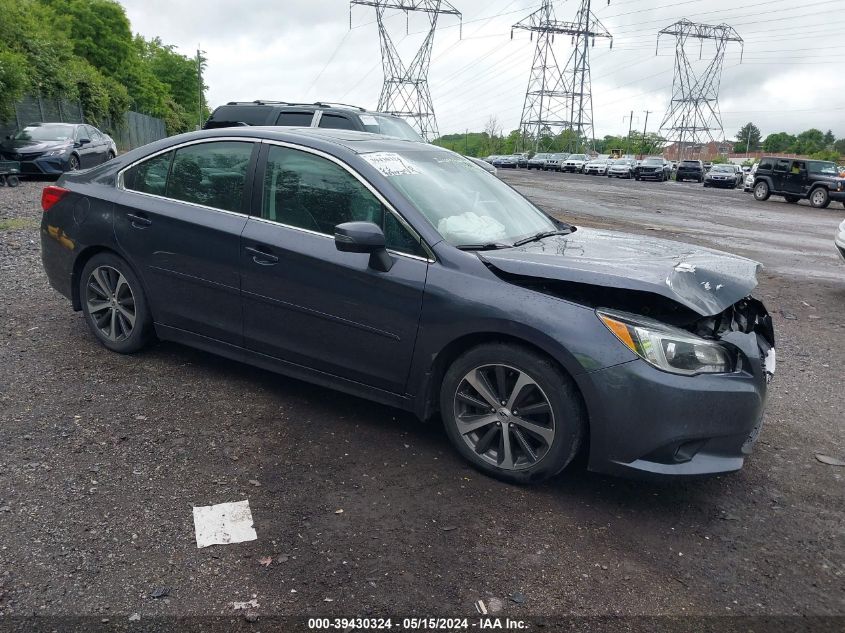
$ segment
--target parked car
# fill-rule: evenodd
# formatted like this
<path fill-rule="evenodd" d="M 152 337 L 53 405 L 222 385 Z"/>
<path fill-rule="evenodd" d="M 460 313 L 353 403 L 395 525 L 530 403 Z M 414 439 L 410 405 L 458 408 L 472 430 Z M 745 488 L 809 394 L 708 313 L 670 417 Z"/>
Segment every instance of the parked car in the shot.
<path fill-rule="evenodd" d="M 612 177 L 629 179 L 634 177 L 637 162 L 635 159 L 627 158 L 623 158 L 614 161 L 609 167 L 607 173 L 608 178 L 612 178 Z"/>
<path fill-rule="evenodd" d="M 713 164 L 711 161 L 708 161 L 703 163 L 703 167 L 705 172 L 709 171 L 712 168 Z"/>
<path fill-rule="evenodd" d="M 578 173 L 583 173 L 586 164 L 588 160 L 586 154 L 570 154 L 562 164 L 561 170 L 565 172 Z"/>
<path fill-rule="evenodd" d="M 226 127 L 256 126 L 311 127 L 364 131 L 419 142 L 423 141 L 419 134 L 403 119 L 394 115 L 369 110 L 353 105 L 326 102 L 302 103 L 258 100 L 249 102 L 230 102 L 215 109 L 204 125 L 204 129 L 214 129 Z"/>
<path fill-rule="evenodd" d="M 611 159 L 607 156 L 600 156 L 587 162 L 584 167 L 584 173 L 590 175 L 606 175 Z"/>
<path fill-rule="evenodd" d="M 480 167 L 489 173 L 496 175 L 497 173 L 497 168 L 490 163 L 485 160 L 469 156 L 465 156 L 463 157 Z"/>
<path fill-rule="evenodd" d="M 117 154 L 116 145 L 112 138 L 91 125 L 68 123 L 45 123 L 31 123 L 13 135 L 7 136 L 0 146 L 0 160 L 19 161 L 21 174 L 36 175 L 59 175 L 65 172 L 92 167 L 113 159 Z"/>
<path fill-rule="evenodd" d="M 642 160 L 640 164 L 635 171 L 635 180 L 654 180 L 662 182 L 669 180 L 671 169 L 668 162 L 661 157 L 649 157 Z"/>
<path fill-rule="evenodd" d="M 505 168 L 516 169 L 518 165 L 518 161 L 516 157 L 512 155 L 498 155 L 493 157 L 492 165 L 497 168 Z"/>
<path fill-rule="evenodd" d="M 546 161 L 552 154 L 546 153 L 537 153 L 527 161 L 527 167 L 529 170 L 532 169 L 544 170 Z"/>
<path fill-rule="evenodd" d="M 838 230 L 835 236 L 835 245 L 840 256 L 845 260 L 845 219 L 839 226 Z"/>
<path fill-rule="evenodd" d="M 426 420 L 438 412 L 456 450 L 482 472 L 513 482 L 536 482 L 556 474 L 584 449 L 592 470 L 620 474 L 688 475 L 739 470 L 759 433 L 768 380 L 774 370 L 773 322 L 760 301 L 752 298 L 759 263 L 726 253 L 657 238 L 572 226 L 546 214 L 517 192 L 446 149 L 355 132 L 313 129 L 232 128 L 195 132 L 154 142 L 89 171 L 66 174 L 42 193 L 41 257 L 50 284 L 71 302 L 102 346 L 119 353 L 135 353 L 156 338 L 171 340 L 407 410 Z M 89 209 L 85 223 L 79 222 L 79 208 Z"/>
<path fill-rule="evenodd" d="M 826 161 L 769 157 L 763 157 L 758 165 L 754 181 L 754 198 L 759 201 L 765 201 L 772 195 L 783 196 L 787 202 L 796 203 L 802 199 L 807 199 L 814 208 L 826 208 L 832 200 L 845 203 L 845 179 L 840 177 L 835 163 Z"/>
<path fill-rule="evenodd" d="M 526 168 L 528 164 L 528 153 L 516 153 L 512 155 L 517 159 L 517 166 L 520 168 Z"/>
<path fill-rule="evenodd" d="M 743 191 L 750 194 L 753 190 L 755 177 L 758 163 L 755 163 L 751 168 L 750 166 L 749 173 L 744 177 Z"/>
<path fill-rule="evenodd" d="M 702 161 L 698 160 L 683 160 L 677 165 L 676 176 L 676 181 L 681 182 L 688 180 L 693 180 L 699 183 L 704 182 L 704 169 Z"/>
<path fill-rule="evenodd" d="M 551 171 L 561 171 L 562 162 L 567 159 L 568 154 L 554 153 L 553 154 L 549 154 L 545 161 L 544 170 Z"/>
<path fill-rule="evenodd" d="M 703 187 L 712 187 L 735 188 L 742 184 L 742 173 L 735 165 L 729 164 L 715 164 L 705 175 L 703 183 Z"/>

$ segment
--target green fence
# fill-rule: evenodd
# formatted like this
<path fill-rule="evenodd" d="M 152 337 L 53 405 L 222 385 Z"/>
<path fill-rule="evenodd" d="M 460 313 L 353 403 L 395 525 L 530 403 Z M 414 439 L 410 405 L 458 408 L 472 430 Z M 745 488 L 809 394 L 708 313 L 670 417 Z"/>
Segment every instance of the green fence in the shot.
<path fill-rule="evenodd" d="M 4 121 L 0 120 L 0 138 L 10 135 L 29 124 L 36 122 L 56 122 L 79 123 L 86 122 L 80 103 L 56 99 L 51 99 L 34 96 L 27 96 L 14 106 L 14 118 Z M 166 137 L 166 128 L 163 120 L 133 111 L 127 111 L 119 121 L 104 120 L 98 127 L 114 139 L 119 151 L 126 151 Z"/>

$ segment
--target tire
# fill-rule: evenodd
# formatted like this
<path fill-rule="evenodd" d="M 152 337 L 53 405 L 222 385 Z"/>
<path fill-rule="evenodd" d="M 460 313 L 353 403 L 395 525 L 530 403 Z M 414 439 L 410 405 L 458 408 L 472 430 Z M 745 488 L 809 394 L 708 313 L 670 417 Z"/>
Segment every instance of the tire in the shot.
<path fill-rule="evenodd" d="M 126 261 L 112 253 L 103 252 L 93 256 L 85 265 L 79 278 L 79 297 L 85 319 L 91 331 L 101 344 L 112 351 L 123 354 L 135 353 L 145 347 L 153 338 L 152 316 L 140 281 Z"/>
<path fill-rule="evenodd" d="M 799 202 L 800 198 L 796 196 L 784 196 L 785 199 L 787 203 L 793 204 L 797 204 Z"/>
<path fill-rule="evenodd" d="M 820 186 L 810 192 L 809 199 L 811 206 L 815 208 L 827 208 L 830 203 L 829 191 L 824 186 Z"/>
<path fill-rule="evenodd" d="M 5 177 L 6 185 L 11 188 L 19 186 L 21 180 L 15 175 L 10 175 Z"/>
<path fill-rule="evenodd" d="M 586 435 L 586 416 L 580 395 L 573 381 L 548 358 L 518 345 L 507 343 L 490 343 L 473 348 L 455 360 L 444 376 L 440 394 L 441 413 L 447 435 L 459 453 L 481 472 L 510 483 L 523 484 L 542 481 L 557 474 L 569 464 L 578 452 Z M 518 415 L 519 407 L 531 408 L 535 412 Z M 477 391 L 470 381 L 483 387 Z M 473 424 L 476 428 L 466 431 L 468 424 Z M 515 395 L 517 383 L 523 385 Z M 500 404 L 504 401 L 512 408 Z"/>
<path fill-rule="evenodd" d="M 106 162 L 107 162 L 114 159 L 116 157 L 115 153 L 110 150 L 107 155 L 107 157 Z"/>
<path fill-rule="evenodd" d="M 68 171 L 77 171 L 80 167 L 80 161 L 78 155 L 72 154 L 68 160 Z"/>
<path fill-rule="evenodd" d="M 703 182 L 703 187 L 705 188 L 709 188 L 709 185 L 705 182 L 704 184 Z"/>
<path fill-rule="evenodd" d="M 768 200 L 771 194 L 770 189 L 768 185 L 765 181 L 761 181 L 754 185 L 753 193 L 755 200 L 760 201 L 764 201 Z"/>

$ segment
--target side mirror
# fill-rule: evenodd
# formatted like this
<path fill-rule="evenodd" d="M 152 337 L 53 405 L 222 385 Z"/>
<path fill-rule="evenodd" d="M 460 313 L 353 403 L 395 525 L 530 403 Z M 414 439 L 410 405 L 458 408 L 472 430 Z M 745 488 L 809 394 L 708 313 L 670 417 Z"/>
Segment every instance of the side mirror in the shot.
<path fill-rule="evenodd" d="M 91 143 L 90 139 L 86 138 L 82 138 L 78 140 L 77 145 L 79 146 L 83 146 Z"/>
<path fill-rule="evenodd" d="M 393 262 L 386 250 L 385 236 L 381 228 L 372 222 L 348 222 L 336 226 L 334 236 L 337 250 L 342 252 L 359 253 L 370 253 L 369 267 L 382 272 L 387 272 L 392 268 Z"/>

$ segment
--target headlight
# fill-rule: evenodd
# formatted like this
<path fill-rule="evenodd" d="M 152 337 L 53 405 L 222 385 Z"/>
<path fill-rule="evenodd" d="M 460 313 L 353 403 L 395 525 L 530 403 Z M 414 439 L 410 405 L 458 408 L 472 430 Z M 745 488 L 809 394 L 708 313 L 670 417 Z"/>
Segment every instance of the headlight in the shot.
<path fill-rule="evenodd" d="M 734 371 L 734 362 L 725 348 L 719 344 L 696 336 L 686 331 L 643 317 L 627 313 L 605 310 L 598 310 L 597 315 L 613 334 L 627 347 L 643 359 L 659 369 L 676 374 L 691 375 L 702 373 L 728 373 Z"/>
<path fill-rule="evenodd" d="M 67 148 L 61 148 L 57 149 L 51 150 L 43 154 L 44 157 L 48 157 L 57 156 L 63 155 L 67 150 Z"/>

